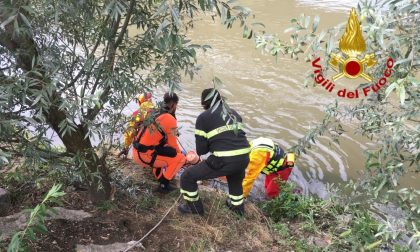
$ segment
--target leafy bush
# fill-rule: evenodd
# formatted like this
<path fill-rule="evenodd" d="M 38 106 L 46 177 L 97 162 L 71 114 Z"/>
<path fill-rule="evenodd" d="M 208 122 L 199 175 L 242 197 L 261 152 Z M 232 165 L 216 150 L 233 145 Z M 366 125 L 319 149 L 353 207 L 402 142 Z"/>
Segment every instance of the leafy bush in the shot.
<path fill-rule="evenodd" d="M 276 198 L 266 202 L 262 203 L 261 207 L 264 213 L 274 221 L 273 229 L 277 231 L 281 237 L 287 237 L 291 236 L 290 231 L 284 223 L 293 223 L 293 225 L 299 226 L 301 230 L 314 235 L 323 232 L 329 233 L 329 236 L 337 237 L 328 247 L 333 250 L 357 250 L 367 248 L 374 248 L 383 244 L 381 235 L 376 235 L 380 224 L 373 218 L 371 213 L 357 204 L 349 204 L 344 206 L 336 198 L 331 198 L 325 201 L 314 197 L 307 197 L 303 195 L 293 194 L 294 185 L 290 183 L 283 183 L 280 195 Z M 316 248 L 301 241 L 292 239 L 289 245 L 299 251 L 310 248 L 312 250 Z M 338 217 L 346 215 L 351 216 L 348 223 L 344 223 L 340 226 L 340 221 Z"/>
<path fill-rule="evenodd" d="M 407 234 L 410 238 L 408 244 L 420 246 L 420 232 L 417 228 L 420 224 L 420 191 L 415 188 L 401 188 L 400 181 L 404 176 L 417 176 L 420 169 L 420 92 L 418 79 L 420 64 L 419 56 L 420 40 L 418 29 L 420 23 L 418 1 L 404 0 L 394 0 L 372 1 L 358 1 L 357 12 L 362 21 L 361 27 L 367 46 L 367 51 L 375 53 L 377 64 L 369 70 L 372 77 L 377 80 L 382 77 L 384 65 L 390 56 L 394 59 L 393 72 L 385 87 L 367 97 L 362 97 L 359 103 L 350 107 L 337 100 L 325 107 L 326 114 L 323 120 L 310 129 L 294 148 L 295 153 L 303 153 L 315 143 L 318 136 L 329 135 L 334 142 L 338 143 L 346 125 L 351 119 L 356 133 L 370 139 L 376 144 L 364 152 L 365 156 L 365 173 L 357 183 L 356 189 L 364 192 L 358 203 L 393 202 L 407 213 L 408 217 L 395 222 L 385 216 L 384 227 L 379 232 L 386 240 L 394 243 L 403 235 Z M 265 33 L 256 35 L 256 45 L 274 56 L 287 55 L 294 59 L 304 58 L 307 63 L 319 56 L 323 59 L 323 74 L 328 74 L 330 68 L 327 62 L 331 59 L 331 55 L 338 52 L 337 44 L 346 27 L 340 25 L 318 32 L 319 17 L 312 17 L 303 14 L 298 18 L 291 19 L 292 26 L 285 31 L 290 33 L 291 43 L 282 41 L 279 36 Z M 308 65 L 308 73 L 304 82 L 306 86 L 312 83 L 316 86 L 313 73 Z M 375 85 L 365 81 L 355 88 L 359 89 Z"/>
<path fill-rule="evenodd" d="M 273 221 L 278 222 L 285 218 L 288 219 L 292 219 L 299 218 L 304 219 L 313 214 L 314 209 L 320 208 L 325 202 L 317 198 L 311 197 L 308 198 L 302 195 L 296 194 L 293 193 L 294 185 L 286 182 L 281 185 L 281 191 L 278 197 L 277 197 L 272 200 L 262 203 L 262 209 L 265 214 L 270 217 Z"/>
<path fill-rule="evenodd" d="M 108 199 L 111 193 L 110 172 L 105 160 L 112 146 L 116 145 L 116 137 L 124 127 L 125 121 L 122 111 L 136 94 L 149 90 L 158 85 L 166 85 L 171 92 L 179 88 L 183 74 L 192 78 L 199 69 L 196 56 L 198 50 L 206 51 L 210 46 L 193 44 L 187 37 L 187 29 L 193 29 L 197 14 L 211 13 L 213 18 L 218 16 L 225 27 L 230 28 L 236 21 L 243 29 L 243 37 L 251 38 L 254 24 L 248 24 L 247 17 L 252 16 L 251 11 L 230 1 L 214 0 L 138 1 L 134 0 L 124 1 L 119 0 L 105 1 L 90 0 L 82 1 L 7 1 L 0 1 L 0 86 L 0 166 L 7 164 L 16 156 L 23 157 L 26 162 L 30 160 L 36 163 L 68 157 L 72 158 L 73 164 L 83 177 L 83 181 L 89 188 L 91 199 L 96 203 Z M 51 147 L 55 144 L 50 137 L 51 130 L 59 137 L 65 149 L 56 151 Z M 136 27 L 138 34 L 134 36 L 129 35 L 130 27 Z"/>
<path fill-rule="evenodd" d="M 109 201 L 105 201 L 101 202 L 101 203 L 97 205 L 96 209 L 99 211 L 103 212 L 107 212 L 111 210 L 116 208 L 116 206 L 113 202 Z"/>
<path fill-rule="evenodd" d="M 365 210 L 352 209 L 353 216 L 351 222 L 349 223 L 348 230 L 342 232 L 339 236 L 340 239 L 337 241 L 337 245 L 345 245 L 350 246 L 353 250 L 357 249 L 368 248 L 372 249 L 382 244 L 382 240 L 375 236 L 377 232 L 379 224 L 376 220 L 374 220 L 369 212 Z"/>

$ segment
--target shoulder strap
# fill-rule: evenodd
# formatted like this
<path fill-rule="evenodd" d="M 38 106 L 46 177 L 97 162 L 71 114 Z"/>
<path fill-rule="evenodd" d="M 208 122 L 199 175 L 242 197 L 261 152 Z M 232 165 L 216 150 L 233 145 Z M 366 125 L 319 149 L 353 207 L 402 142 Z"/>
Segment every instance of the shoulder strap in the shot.
<path fill-rule="evenodd" d="M 167 142 L 167 135 L 161 127 L 156 121 L 156 119 L 154 119 L 152 124 L 156 127 L 157 131 L 162 135 L 162 139 L 160 140 L 158 145 L 155 146 L 164 146 Z M 137 138 L 137 135 L 133 142 L 133 147 L 134 145 L 134 144 L 139 145 L 140 145 L 140 140 L 144 134 L 145 130 L 146 132 L 147 126 L 145 125 L 143 125 L 140 132 L 139 133 Z M 156 117 L 160 116 L 161 115 L 165 113 L 159 113 Z"/>

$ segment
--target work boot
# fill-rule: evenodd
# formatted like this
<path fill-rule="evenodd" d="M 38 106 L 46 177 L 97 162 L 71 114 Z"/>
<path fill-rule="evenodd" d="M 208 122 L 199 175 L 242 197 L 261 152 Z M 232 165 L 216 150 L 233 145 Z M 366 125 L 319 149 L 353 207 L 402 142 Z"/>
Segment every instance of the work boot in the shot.
<path fill-rule="evenodd" d="M 198 201 L 185 201 L 187 202 L 178 206 L 178 211 L 183 214 L 198 214 L 202 216 L 204 215 L 204 210 L 203 205 L 200 198 Z"/>
<path fill-rule="evenodd" d="M 176 188 L 170 185 L 170 183 L 160 183 L 158 188 L 157 191 L 158 192 L 163 194 L 167 194 L 171 192 L 176 189 Z"/>
<path fill-rule="evenodd" d="M 244 216 L 245 214 L 245 212 L 244 203 L 240 204 L 242 205 L 236 205 L 238 206 L 232 205 L 230 198 L 226 200 L 226 205 L 228 208 L 230 210 L 236 214 L 240 216 Z"/>
<path fill-rule="evenodd" d="M 173 185 L 175 184 L 173 180 L 167 180 L 163 175 L 157 180 L 161 183 L 160 184 L 157 190 L 157 191 L 164 194 L 167 194 L 176 189 L 176 184 L 174 187 Z"/>

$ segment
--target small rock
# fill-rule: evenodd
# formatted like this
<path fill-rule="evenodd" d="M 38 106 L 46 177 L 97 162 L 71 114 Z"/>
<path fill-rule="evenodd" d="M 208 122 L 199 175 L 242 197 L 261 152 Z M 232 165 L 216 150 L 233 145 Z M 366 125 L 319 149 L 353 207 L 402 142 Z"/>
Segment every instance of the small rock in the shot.
<path fill-rule="evenodd" d="M 7 213 L 11 205 L 11 198 L 10 193 L 6 190 L 2 188 L 0 188 L 0 216 L 5 216 Z"/>
<path fill-rule="evenodd" d="M 52 219 L 62 219 L 76 221 L 80 221 L 86 218 L 88 218 L 92 216 L 91 214 L 86 212 L 82 210 L 74 210 L 68 209 L 61 207 L 54 207 L 54 208 L 56 211 L 56 213 L 51 215 L 50 217 L 47 217 L 47 220 Z"/>
<path fill-rule="evenodd" d="M 313 241 L 314 244 L 318 247 L 323 248 L 329 245 L 329 244 L 328 240 L 324 240 L 323 238 L 315 237 Z"/>
<path fill-rule="evenodd" d="M 29 215 L 29 213 L 23 211 L 9 216 L 4 217 L 0 217 L 0 242 L 5 240 L 6 239 L 11 237 L 15 232 L 24 228 L 26 224 L 27 218 Z"/>
<path fill-rule="evenodd" d="M 132 242 L 124 243 L 116 243 L 105 245 L 95 245 L 97 244 L 82 245 L 78 244 L 76 248 L 76 252 L 119 252 L 123 251 L 127 248 L 135 243 L 137 241 L 130 241 Z M 144 251 L 144 247 L 141 243 L 136 246 L 137 247 L 142 248 Z"/>

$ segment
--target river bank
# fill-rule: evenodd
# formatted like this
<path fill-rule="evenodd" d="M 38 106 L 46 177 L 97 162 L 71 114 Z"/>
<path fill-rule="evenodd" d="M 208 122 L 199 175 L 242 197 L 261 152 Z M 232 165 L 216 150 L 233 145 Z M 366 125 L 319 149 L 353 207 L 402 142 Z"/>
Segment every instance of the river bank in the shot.
<path fill-rule="evenodd" d="M 138 247 L 131 251 L 307 251 L 348 251 L 355 250 L 399 248 L 398 245 L 383 243 L 379 237 L 374 237 L 379 223 L 365 210 L 352 206 L 343 206 L 333 199 L 325 200 L 293 194 L 293 185 L 283 185 L 283 193 L 275 200 L 254 204 L 248 200 L 246 204 L 246 218 L 237 218 L 224 206 L 225 193 L 207 186 L 200 186 L 200 195 L 203 199 L 206 211 L 204 217 L 179 215 L 175 206 L 156 230 L 142 242 L 144 248 Z M 162 217 L 165 213 L 179 198 L 179 192 L 175 191 L 167 195 L 162 195 L 154 191 L 157 185 L 149 173 L 136 167 L 129 159 L 121 160 L 112 155 L 107 162 L 113 169 L 113 183 L 115 190 L 111 200 L 97 206 L 88 201 L 87 192 L 76 184 L 69 183 L 63 187 L 66 194 L 61 200 L 62 204 L 49 205 L 85 212 L 84 219 L 75 219 L 70 216 L 63 216 L 46 220 L 45 225 L 49 232 L 36 235 L 37 239 L 28 243 L 30 251 L 120 251 L 145 235 Z M 13 215 L 27 208 L 32 208 L 40 201 L 56 178 L 48 176 L 40 184 L 24 182 L 20 183 L 9 181 L 7 190 L 11 191 L 13 206 L 7 215 Z M 1 241 L 0 251 L 6 251 L 11 236 Z M 0 229 L 5 226 L 5 217 L 0 217 Z"/>

